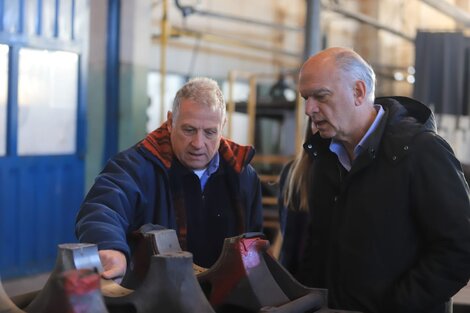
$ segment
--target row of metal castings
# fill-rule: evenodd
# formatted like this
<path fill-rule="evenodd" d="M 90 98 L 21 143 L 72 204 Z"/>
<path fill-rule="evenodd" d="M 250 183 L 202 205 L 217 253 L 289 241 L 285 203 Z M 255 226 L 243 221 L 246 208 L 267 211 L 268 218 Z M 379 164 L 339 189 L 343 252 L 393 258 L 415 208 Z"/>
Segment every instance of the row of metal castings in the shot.
<path fill-rule="evenodd" d="M 334 313 L 347 312 L 329 309 L 327 305 L 327 290 L 323 289 L 307 288 L 299 283 L 267 252 L 269 243 L 261 233 L 249 233 L 239 236 L 225 239 L 221 255 L 216 263 L 209 270 L 198 267 L 192 263 L 192 254 L 181 249 L 175 231 L 156 225 L 144 225 L 134 236 L 134 254 L 131 261 L 131 269 L 123 280 L 124 287 L 112 281 L 100 279 L 99 274 L 102 270 L 96 244 L 59 244 L 56 265 L 43 289 L 10 299 L 0 287 L 0 313 L 12 312 L 46 313 L 100 313 L 104 312 L 117 313 L 188 313 L 192 312 L 203 313 L 261 312 L 296 313 L 311 312 Z"/>

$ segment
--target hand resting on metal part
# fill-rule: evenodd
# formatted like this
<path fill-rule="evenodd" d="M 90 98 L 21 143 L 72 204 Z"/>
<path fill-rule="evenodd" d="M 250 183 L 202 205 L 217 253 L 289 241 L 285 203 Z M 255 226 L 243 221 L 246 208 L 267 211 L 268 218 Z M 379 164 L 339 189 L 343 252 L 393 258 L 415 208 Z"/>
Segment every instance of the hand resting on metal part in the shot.
<path fill-rule="evenodd" d="M 121 252 L 117 250 L 99 250 L 99 256 L 104 270 L 101 274 L 102 277 L 106 279 L 112 279 L 119 284 L 126 272 L 127 262 L 125 255 Z"/>

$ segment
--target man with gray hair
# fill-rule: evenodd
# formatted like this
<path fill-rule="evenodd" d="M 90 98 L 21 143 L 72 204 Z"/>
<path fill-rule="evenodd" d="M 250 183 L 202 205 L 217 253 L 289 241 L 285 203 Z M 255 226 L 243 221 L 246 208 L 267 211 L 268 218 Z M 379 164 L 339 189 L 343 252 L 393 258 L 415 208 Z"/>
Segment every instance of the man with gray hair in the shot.
<path fill-rule="evenodd" d="M 304 146 L 313 163 L 309 203 L 310 215 L 309 237 L 298 279 L 309 286 L 328 289 L 329 304 L 331 308 L 374 313 L 442 313 L 451 311 L 451 297 L 465 286 L 470 276 L 470 209 L 469 190 L 461 166 L 448 143 L 436 133 L 433 112 L 422 103 L 406 97 L 374 98 L 375 75 L 371 67 L 356 53 L 350 49 L 337 47 L 324 50 L 309 58 L 302 66 L 299 77 L 299 91 L 305 102 L 305 112 L 318 130 Z"/>
<path fill-rule="evenodd" d="M 98 245 L 99 252 L 104 268 L 103 277 L 108 279 L 121 277 L 125 274 L 132 252 L 125 238 L 148 222 L 176 230 L 183 250 L 192 252 L 194 263 L 203 267 L 209 267 L 218 259 L 225 238 L 248 232 L 261 232 L 262 225 L 261 187 L 259 177 L 249 163 L 254 155 L 253 147 L 240 145 L 221 136 L 226 120 L 226 108 L 222 93 L 215 81 L 208 78 L 195 78 L 186 83 L 176 94 L 171 112 L 167 113 L 167 121 L 134 146 L 112 157 L 97 178 L 82 204 L 76 220 L 76 234 L 80 242 L 94 243 Z"/>

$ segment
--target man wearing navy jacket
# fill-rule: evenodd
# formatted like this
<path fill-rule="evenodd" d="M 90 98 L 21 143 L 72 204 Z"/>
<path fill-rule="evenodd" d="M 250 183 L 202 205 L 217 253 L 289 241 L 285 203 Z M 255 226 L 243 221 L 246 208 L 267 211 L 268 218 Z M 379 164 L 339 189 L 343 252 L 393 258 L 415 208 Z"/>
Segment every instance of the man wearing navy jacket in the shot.
<path fill-rule="evenodd" d="M 221 136 L 226 119 L 226 108 L 222 93 L 215 81 L 207 78 L 195 78 L 184 85 L 176 94 L 172 110 L 167 116 L 167 121 L 137 144 L 113 157 L 98 176 L 83 202 L 76 220 L 76 234 L 80 242 L 94 243 L 98 245 L 99 252 L 104 268 L 103 277 L 108 278 L 122 277 L 126 271 L 132 252 L 127 241 L 127 236 L 145 224 L 152 223 L 176 230 L 183 249 L 193 253 L 193 262 L 202 267 L 209 267 L 218 259 L 224 239 L 247 232 L 260 232 L 262 228 L 261 190 L 259 177 L 249 163 L 255 154 L 252 146 L 242 146 Z"/>

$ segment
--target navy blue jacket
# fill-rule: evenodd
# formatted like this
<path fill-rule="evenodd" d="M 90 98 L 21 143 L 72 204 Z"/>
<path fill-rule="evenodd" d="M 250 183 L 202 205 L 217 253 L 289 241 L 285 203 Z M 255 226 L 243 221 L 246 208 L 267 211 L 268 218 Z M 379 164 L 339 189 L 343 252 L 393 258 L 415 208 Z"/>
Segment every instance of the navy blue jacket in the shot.
<path fill-rule="evenodd" d="M 446 302 L 468 282 L 470 275 L 470 210 L 469 189 L 460 165 L 451 148 L 436 132 L 432 112 L 422 104 L 409 98 L 377 98 L 375 102 L 383 106 L 385 114 L 376 130 L 365 144 L 367 149 L 355 159 L 349 172 L 343 169 L 336 155 L 329 150 L 330 140 L 323 139 L 317 135 L 304 146 L 314 159 L 313 164 L 311 219 L 307 249 L 301 268 L 301 281 L 309 286 L 327 288 L 330 307 L 338 309 L 354 310 L 366 313 L 445 313 Z"/>
<path fill-rule="evenodd" d="M 123 251 L 129 260 L 131 252 L 127 241 L 128 235 L 137 230 L 144 224 L 152 223 L 177 230 L 178 234 L 187 223 L 184 221 L 178 225 L 169 174 L 176 159 L 172 151 L 169 134 L 165 123 L 158 129 L 151 133 L 141 142 L 133 147 L 118 154 L 109 160 L 102 172 L 98 175 L 93 186 L 88 193 L 82 204 L 76 220 L 76 235 L 80 242 L 93 243 L 97 244 L 99 249 L 111 249 Z M 222 170 L 230 169 L 229 182 L 229 191 L 232 195 L 232 199 L 222 199 L 218 201 L 232 201 L 236 199 L 239 212 L 235 212 L 233 216 L 238 216 L 241 221 L 227 220 L 227 229 L 234 229 L 237 223 L 242 226 L 237 228 L 237 234 L 244 232 L 262 232 L 262 212 L 260 180 L 250 163 L 255 151 L 252 147 L 238 145 L 229 140 L 222 138 L 219 150 L 221 165 L 215 175 Z M 196 256 L 205 251 L 190 251 Z M 205 197 L 216 197 L 217 195 L 209 194 Z M 224 238 L 217 238 L 221 243 Z M 201 193 L 200 189 L 193 191 Z"/>

